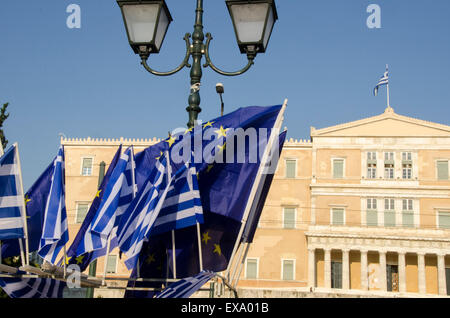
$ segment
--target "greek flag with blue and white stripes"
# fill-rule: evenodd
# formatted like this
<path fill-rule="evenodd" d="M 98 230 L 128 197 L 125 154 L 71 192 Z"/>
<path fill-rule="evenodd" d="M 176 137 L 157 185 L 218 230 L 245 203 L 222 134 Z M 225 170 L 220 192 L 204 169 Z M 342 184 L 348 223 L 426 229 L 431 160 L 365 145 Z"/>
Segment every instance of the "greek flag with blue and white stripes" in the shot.
<path fill-rule="evenodd" d="M 66 286 L 66 283 L 54 279 L 46 278 L 0 278 L 0 287 L 7 293 L 9 297 L 14 298 L 63 298 L 63 291 Z M 22 274 L 27 274 L 24 272 L 18 272 Z"/>
<path fill-rule="evenodd" d="M 374 89 L 374 95 L 377 96 L 380 85 L 381 86 L 390 84 L 389 83 L 388 69 L 386 69 L 386 71 L 383 76 L 384 77 L 381 77 L 378 83 Z"/>
<path fill-rule="evenodd" d="M 185 278 L 177 282 L 173 283 L 156 296 L 156 298 L 188 298 L 197 291 L 210 280 L 215 276 L 215 273 L 211 271 L 203 271 L 196 275 L 197 276 Z"/>
<path fill-rule="evenodd" d="M 110 179 L 105 189 L 100 205 L 92 222 L 77 250 L 77 255 L 81 255 L 87 252 L 91 252 L 105 248 L 107 245 L 109 236 L 112 240 L 110 250 L 117 246 L 116 234 L 117 226 L 120 221 L 122 215 L 128 207 L 135 196 L 136 190 L 136 184 L 134 175 L 135 171 L 134 152 L 133 147 L 129 147 L 121 156 L 111 175 Z"/>
<path fill-rule="evenodd" d="M 194 225 L 198 223 L 203 223 L 203 212 L 200 197 L 196 170 L 194 164 L 188 163 L 183 166 L 172 176 L 170 163 L 168 152 L 156 162 L 155 167 L 150 176 L 143 187 L 124 214 L 118 229 L 118 244 L 120 249 L 128 258 L 125 262 L 128 269 L 132 269 L 136 266 L 143 243 L 148 240 L 149 236 L 163 233 L 172 230 L 179 229 Z"/>
<path fill-rule="evenodd" d="M 39 246 L 38 254 L 45 260 L 53 264 L 56 264 L 56 258 L 69 239 L 67 217 L 65 201 L 64 169 L 64 149 L 62 145 L 54 162 L 54 166 L 49 194 L 47 199 L 46 206 L 44 213 L 44 220 L 42 234 Z"/>
<path fill-rule="evenodd" d="M 17 148 L 17 144 L 14 144 L 0 159 L 0 240 L 20 238 L 24 237 L 24 231 L 23 222 L 25 213 L 24 200 L 24 196 L 21 183 L 20 168 L 20 164 L 18 161 Z"/>

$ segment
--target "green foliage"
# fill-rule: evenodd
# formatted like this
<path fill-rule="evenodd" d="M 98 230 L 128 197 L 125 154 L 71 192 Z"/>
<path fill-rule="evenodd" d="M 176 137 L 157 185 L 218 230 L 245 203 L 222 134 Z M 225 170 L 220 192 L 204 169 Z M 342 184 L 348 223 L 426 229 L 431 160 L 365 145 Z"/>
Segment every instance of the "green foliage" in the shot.
<path fill-rule="evenodd" d="M 3 149 L 6 149 L 8 142 L 8 141 L 5 137 L 4 130 L 3 132 L 3 127 L 4 121 L 8 118 L 10 114 L 6 112 L 9 103 L 5 103 L 7 104 L 3 104 L 2 108 L 0 110 L 0 141 L 2 145 Z"/>

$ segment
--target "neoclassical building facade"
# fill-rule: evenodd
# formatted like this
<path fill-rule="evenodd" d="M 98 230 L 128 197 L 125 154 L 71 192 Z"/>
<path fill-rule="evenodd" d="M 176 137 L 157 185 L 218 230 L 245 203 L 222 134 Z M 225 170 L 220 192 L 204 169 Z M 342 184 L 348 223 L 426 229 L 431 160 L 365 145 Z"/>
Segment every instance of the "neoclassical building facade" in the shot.
<path fill-rule="evenodd" d="M 254 288 L 286 288 L 352 294 L 398 296 L 411 294 L 444 296 L 450 294 L 450 185 L 449 172 L 450 150 L 450 126 L 428 122 L 396 114 L 392 108 L 388 108 L 381 115 L 322 129 L 311 128 L 311 140 L 286 142 L 254 242 L 250 249 L 241 278 L 240 286 L 250 286 Z"/>
<path fill-rule="evenodd" d="M 380 115 L 321 129 L 311 128 L 310 140 L 288 140 L 285 144 L 254 240 L 245 259 L 238 288 L 335 293 L 376 296 L 428 295 L 443 296 L 450 294 L 450 126 L 428 122 L 396 114 L 391 107 Z M 71 239 L 75 237 L 97 188 L 100 162 L 109 162 L 120 144 L 125 147 L 134 144 L 136 153 L 160 140 L 155 139 L 135 140 L 125 139 L 103 140 L 89 139 L 62 139 L 61 143 L 65 146 L 66 168 L 66 201 Z M 119 279 L 128 277 L 129 273 L 114 251 L 105 264 L 104 259 L 98 259 L 97 275 L 101 277 L 105 273 Z"/>

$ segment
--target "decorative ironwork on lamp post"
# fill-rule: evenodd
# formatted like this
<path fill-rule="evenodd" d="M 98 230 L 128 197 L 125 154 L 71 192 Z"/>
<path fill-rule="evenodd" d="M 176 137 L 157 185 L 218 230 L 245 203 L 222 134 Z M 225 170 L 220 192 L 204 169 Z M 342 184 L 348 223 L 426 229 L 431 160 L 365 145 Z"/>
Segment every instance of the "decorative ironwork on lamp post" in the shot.
<path fill-rule="evenodd" d="M 203 32 L 203 0 L 197 0 L 196 16 L 193 34 L 187 33 L 184 37 L 186 44 L 186 54 L 180 65 L 171 71 L 165 72 L 156 71 L 149 66 L 147 62 L 150 55 L 159 53 L 162 44 L 170 24 L 173 20 L 169 10 L 164 0 L 118 0 L 122 13 L 130 45 L 135 53 L 141 57 L 141 63 L 146 70 L 152 74 L 159 76 L 167 76 L 177 73 L 185 67 L 191 68 L 190 75 L 190 82 L 191 86 L 187 110 L 189 114 L 188 128 L 194 126 L 201 111 L 200 104 L 200 88 L 202 76 L 202 60 L 205 56 L 204 68 L 209 67 L 216 72 L 225 76 L 235 76 L 243 74 L 250 69 L 257 54 L 265 52 L 275 23 L 278 18 L 275 0 L 225 0 L 232 19 L 240 52 L 247 55 L 248 62 L 246 66 L 237 72 L 227 72 L 220 69 L 213 64 L 209 52 L 210 43 L 213 38 L 211 34 Z M 188 63 L 192 56 L 192 64 Z"/>

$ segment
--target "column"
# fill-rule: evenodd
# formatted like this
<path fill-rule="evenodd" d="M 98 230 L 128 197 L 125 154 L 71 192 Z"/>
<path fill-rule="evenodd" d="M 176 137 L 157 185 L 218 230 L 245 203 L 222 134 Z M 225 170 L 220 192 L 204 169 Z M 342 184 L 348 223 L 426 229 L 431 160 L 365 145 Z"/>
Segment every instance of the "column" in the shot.
<path fill-rule="evenodd" d="M 406 253 L 404 252 L 399 252 L 398 255 L 398 260 L 399 280 L 399 292 L 406 292 Z"/>
<path fill-rule="evenodd" d="M 361 250 L 361 290 L 366 291 L 368 290 L 368 271 L 367 273 L 368 267 L 368 261 L 367 257 L 368 251 L 366 250 Z"/>
<path fill-rule="evenodd" d="M 445 254 L 438 254 L 438 285 L 439 295 L 443 295 L 441 296 L 447 295 L 447 291 L 445 269 Z"/>
<path fill-rule="evenodd" d="M 386 256 L 386 251 L 379 251 L 379 257 L 380 269 L 380 273 L 381 277 L 379 277 L 380 281 L 381 292 L 382 291 L 387 291 L 387 279 Z"/>
<path fill-rule="evenodd" d="M 314 288 L 316 284 L 315 283 L 316 280 L 315 275 L 316 275 L 315 272 L 315 249 L 313 248 L 309 248 L 308 251 L 308 283 L 309 287 L 313 287 Z"/>
<path fill-rule="evenodd" d="M 343 251 L 342 249 L 342 256 L 343 280 L 342 284 L 343 282 L 342 288 L 345 290 L 349 290 L 350 288 L 350 272 L 349 255 L 349 251 L 348 249 L 344 249 Z"/>
<path fill-rule="evenodd" d="M 426 285 L 425 266 L 425 253 L 421 252 L 419 253 L 418 254 L 418 276 L 419 293 L 422 294 L 426 294 Z"/>
<path fill-rule="evenodd" d="M 331 289 L 331 249 L 325 249 L 325 263 L 324 274 L 325 288 Z"/>

